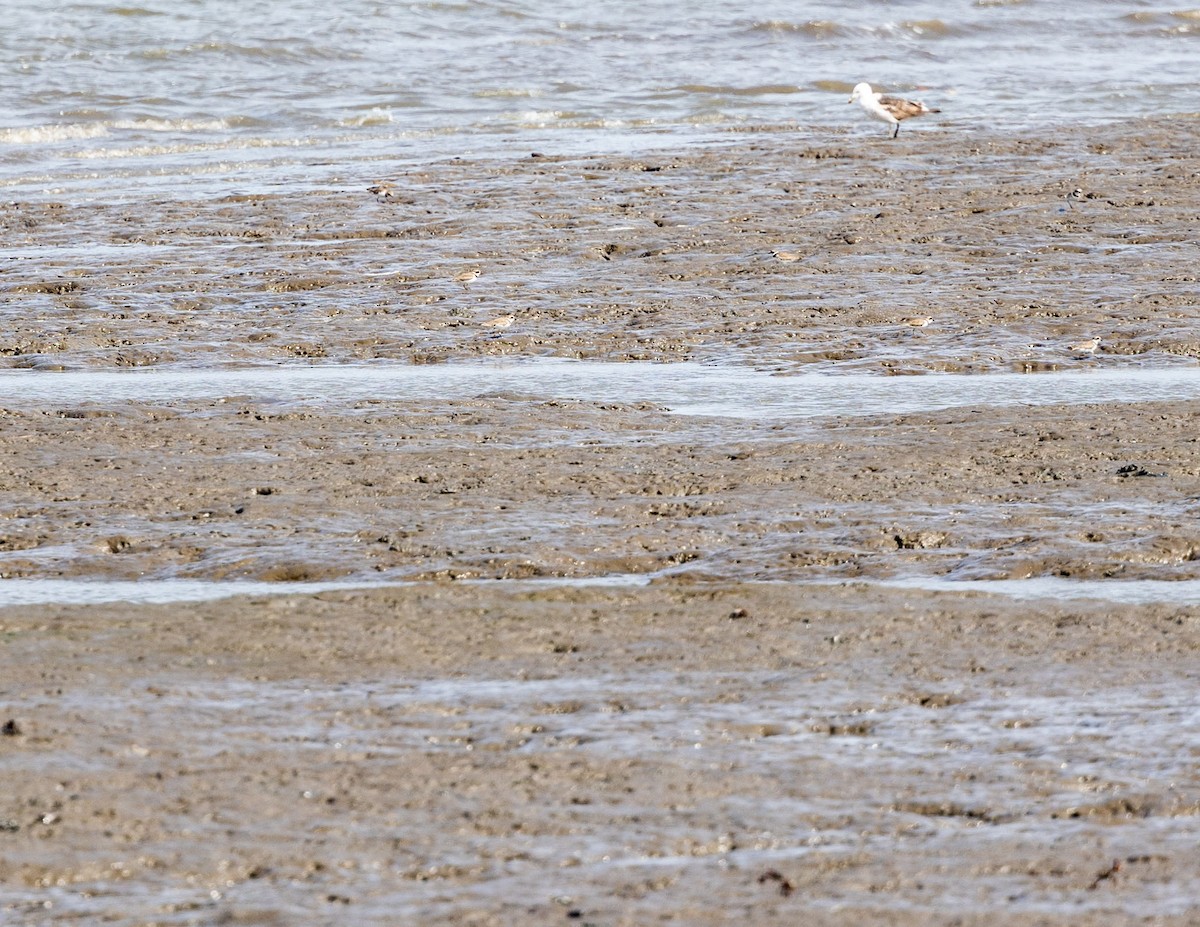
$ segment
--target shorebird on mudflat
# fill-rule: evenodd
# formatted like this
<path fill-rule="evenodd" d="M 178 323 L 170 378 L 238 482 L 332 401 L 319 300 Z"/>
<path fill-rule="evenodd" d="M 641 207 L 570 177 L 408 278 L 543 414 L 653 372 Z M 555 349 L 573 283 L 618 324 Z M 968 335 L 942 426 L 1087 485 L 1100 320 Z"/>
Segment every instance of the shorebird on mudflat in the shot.
<path fill-rule="evenodd" d="M 898 136 L 900 122 L 905 119 L 930 113 L 936 113 L 941 111 L 927 106 L 922 102 L 890 97 L 874 91 L 868 83 L 863 82 L 856 85 L 848 102 L 859 104 L 864 111 L 874 119 L 895 126 L 891 138 Z"/>

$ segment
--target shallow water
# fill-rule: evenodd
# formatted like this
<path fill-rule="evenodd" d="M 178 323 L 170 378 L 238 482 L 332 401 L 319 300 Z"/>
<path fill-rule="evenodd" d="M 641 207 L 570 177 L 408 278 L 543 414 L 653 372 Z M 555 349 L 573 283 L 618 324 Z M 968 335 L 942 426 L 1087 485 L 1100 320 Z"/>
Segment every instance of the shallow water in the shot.
<path fill-rule="evenodd" d="M 43 604 L 90 605 L 112 602 L 127 602 L 133 604 L 157 604 L 208 601 L 244 595 L 312 594 L 328 591 L 346 590 L 380 585 L 360 582 L 308 582 L 280 583 L 245 581 L 231 581 L 217 582 L 181 579 L 142 581 L 65 580 L 57 579 L 2 579 L 0 583 L 0 607 Z"/>
<path fill-rule="evenodd" d="M 1069 121 L 1093 122 L 1195 110 L 1195 46 L 1200 20 L 1194 11 L 1147 10 L 1143 4 L 976 2 L 952 7 L 931 2 L 797 5 L 775 0 L 754 5 L 617 2 L 601 8 L 581 2 L 382 3 L 354 0 L 333 7 L 310 0 L 280 5 L 204 0 L 183 6 L 153 0 L 131 6 L 81 0 L 62 15 L 46 16 L 44 4 L 20 0 L 6 4 L 0 51 L 13 65 L 0 78 L 6 113 L 0 125 L 0 186 L 25 197 L 46 189 L 109 197 L 191 188 L 303 186 L 326 175 L 331 161 L 361 172 L 372 162 L 541 149 L 563 153 L 614 151 L 702 141 L 745 125 L 799 123 L 807 133 L 850 130 L 865 137 L 881 130 L 845 104 L 852 84 L 865 79 L 891 91 L 919 94 L 943 112 L 926 126 L 966 128 L 977 122 L 1013 128 Z"/>
<path fill-rule="evenodd" d="M 1061 601 L 1094 600 L 1123 604 L 1143 604 L 1162 603 L 1182 605 L 1200 604 L 1200 580 L 1120 580 L 1116 579 L 1086 580 L 1049 576 L 1041 576 L 1008 580 L 953 580 L 935 576 L 908 576 L 900 578 L 872 581 L 870 585 L 880 585 L 892 588 L 999 595 L 1022 601 L 1044 599 Z"/>
<path fill-rule="evenodd" d="M 346 366 L 288 366 L 240 369 L 195 369 L 163 368 L 116 372 L 0 371 L 0 394 L 11 407 L 59 405 L 215 400 L 229 397 L 288 403 L 334 405 L 367 400 L 451 400 L 482 396 L 659 404 L 679 414 L 750 419 L 899 414 L 969 406 L 1009 406 L 1185 400 L 1200 397 L 1200 366 L 1153 369 L 1104 369 L 1046 374 L 935 375 L 911 377 L 811 374 L 779 375 L 743 368 L 710 366 L 693 363 L 600 363 L 531 358 L 520 361 L 476 361 L 429 365 Z"/>
<path fill-rule="evenodd" d="M 52 604 L 89 605 L 117 602 L 144 604 L 211 601 L 238 596 L 300 595 L 412 585 L 403 581 L 358 580 L 311 582 L 212 581 L 181 579 L 118 581 L 28 578 L 24 579 L 0 579 L 0 607 Z M 1047 600 L 1060 601 L 1091 600 L 1133 605 L 1161 603 L 1183 605 L 1200 604 L 1200 580 L 1085 580 L 1046 576 L 1015 580 L 951 580 L 936 576 L 911 576 L 893 579 L 808 581 L 816 585 L 868 585 L 937 592 L 995 595 L 1020 600 Z M 458 580 L 457 583 L 529 587 L 563 586 L 576 587 L 613 586 L 645 586 L 656 577 L 643 574 L 618 574 L 602 577 L 550 578 L 531 580 Z"/>
<path fill-rule="evenodd" d="M 46 578 L 42 579 L 0 579 L 0 607 L 44 604 L 89 605 L 117 602 L 136 604 L 158 604 L 211 601 L 238 596 L 300 595 L 413 585 L 404 581 L 356 580 L 320 581 L 259 581 L 229 580 L 217 581 L 182 579 L 113 581 Z M 639 575 L 618 575 L 580 579 L 552 578 L 519 581 L 526 586 L 642 586 L 650 583 L 651 577 Z M 459 584 L 475 582 L 470 580 L 458 580 Z M 492 584 L 497 580 L 477 581 Z"/>

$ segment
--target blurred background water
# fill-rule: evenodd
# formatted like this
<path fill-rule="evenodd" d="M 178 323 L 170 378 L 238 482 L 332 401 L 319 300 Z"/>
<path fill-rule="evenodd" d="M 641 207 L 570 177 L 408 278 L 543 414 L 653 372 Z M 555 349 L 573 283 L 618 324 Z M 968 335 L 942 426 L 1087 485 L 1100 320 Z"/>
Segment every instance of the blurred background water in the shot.
<path fill-rule="evenodd" d="M 48 7 L 42 0 L 7 0 L 0 34 L 0 188 L 11 198 L 47 191 L 112 196 L 207 177 L 264 187 L 329 176 L 330 165 L 540 151 L 560 154 L 623 151 L 712 140 L 740 127 L 793 125 L 797 132 L 879 134 L 845 99 L 858 80 L 922 98 L 943 110 L 934 130 L 970 131 L 975 125 L 1020 128 L 1200 111 L 1200 12 L 1133 2 L 1008 0 L 713 3 L 546 0 L 387 3 L 376 0 L 249 0 L 160 0 L 138 4 L 90 0 Z"/>

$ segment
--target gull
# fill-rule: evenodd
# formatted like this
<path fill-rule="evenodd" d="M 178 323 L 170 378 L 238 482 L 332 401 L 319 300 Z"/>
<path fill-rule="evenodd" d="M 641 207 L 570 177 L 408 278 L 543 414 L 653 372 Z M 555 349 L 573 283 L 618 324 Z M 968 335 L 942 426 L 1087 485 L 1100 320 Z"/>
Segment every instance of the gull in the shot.
<path fill-rule="evenodd" d="M 940 112 L 940 110 L 927 107 L 923 102 L 907 100 L 885 96 L 872 90 L 868 83 L 863 82 L 856 85 L 848 102 L 859 104 L 866 113 L 876 120 L 895 126 L 891 138 L 897 137 L 900 121 L 911 117 Z"/>

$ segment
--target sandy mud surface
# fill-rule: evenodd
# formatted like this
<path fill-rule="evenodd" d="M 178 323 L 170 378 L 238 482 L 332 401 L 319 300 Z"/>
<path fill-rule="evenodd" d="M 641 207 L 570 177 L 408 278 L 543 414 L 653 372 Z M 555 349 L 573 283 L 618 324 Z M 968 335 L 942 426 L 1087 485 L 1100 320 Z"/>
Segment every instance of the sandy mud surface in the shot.
<path fill-rule="evenodd" d="M 1200 736 L 1193 703 L 1198 609 L 1018 605 L 988 596 L 887 592 L 865 588 L 670 583 L 636 590 L 430 584 L 404 589 L 168 607 L 41 607 L 3 615 L 8 690 L 24 694 L 6 735 L 0 861 L 8 923 L 264 924 L 319 923 L 643 924 L 924 923 L 1191 923 L 1200 879 L 1194 854 L 1200 786 L 1192 759 Z"/>
<path fill-rule="evenodd" d="M 0 574 L 3 578 L 269 580 L 402 579 L 411 587 L 171 605 L 0 607 L 0 921 L 16 924 L 649 924 L 1193 923 L 1197 916 L 1196 607 L 1041 601 L 879 588 L 868 581 L 913 576 L 1174 580 L 1200 578 L 1196 402 L 1157 399 L 786 419 L 681 415 L 653 402 L 542 398 L 509 388 L 456 397 L 291 401 L 253 397 L 23 400 L 18 386 L 0 404 Z M 728 145 L 637 158 L 560 158 L 549 152 L 331 179 L 327 188 L 160 200 L 65 202 L 52 196 L 0 207 L 6 254 L 0 357 L 30 377 L 147 366 L 366 362 L 445 366 L 485 357 L 542 355 L 626 363 L 687 360 L 780 373 L 979 374 L 1115 367 L 1193 368 L 1198 354 L 1195 120 L 1067 130 L 1057 137 L 913 133 L 892 142 L 773 129 L 731 135 Z M 648 586 L 561 585 L 633 576 Z"/>
<path fill-rule="evenodd" d="M 190 364 L 245 361 L 405 359 L 417 362 L 473 354 L 550 352 L 564 356 L 762 363 L 790 368 L 832 362 L 873 371 L 1051 369 L 1115 356 L 1159 360 L 1200 354 L 1192 320 L 1196 287 L 1195 180 L 1200 168 L 1195 121 L 1185 119 L 1066 130 L 1054 138 L 968 133 L 917 134 L 895 140 L 773 128 L 733 135 L 725 146 L 650 154 L 638 159 L 531 156 L 502 161 L 455 160 L 371 176 L 330 176 L 329 187 L 187 198 L 71 202 L 51 196 L 0 208 L 6 254 L 5 287 L 22 309 L 6 320 L 0 351 L 14 366 Z M 1077 208 L 1065 198 L 1077 186 L 1085 191 Z M 1100 338 L 1094 351 L 1073 347 Z"/>
<path fill-rule="evenodd" d="M 0 569 L 7 577 L 172 578 L 281 580 L 572 577 L 673 573 L 714 578 L 775 579 L 902 576 L 914 572 L 974 579 L 1059 575 L 1093 579 L 1198 578 L 1200 486 L 1195 415 L 1170 402 L 955 411 L 768 423 L 672 415 L 645 405 L 493 397 L 442 402 L 365 402 L 334 409 L 237 400 L 98 408 L 14 410 L 3 416 L 8 436 L 2 479 L 11 516 L 0 532 Z"/>

